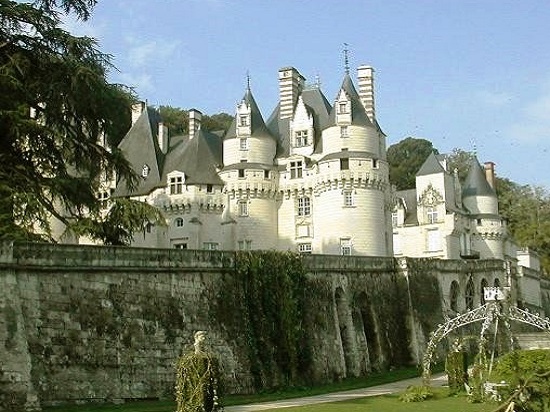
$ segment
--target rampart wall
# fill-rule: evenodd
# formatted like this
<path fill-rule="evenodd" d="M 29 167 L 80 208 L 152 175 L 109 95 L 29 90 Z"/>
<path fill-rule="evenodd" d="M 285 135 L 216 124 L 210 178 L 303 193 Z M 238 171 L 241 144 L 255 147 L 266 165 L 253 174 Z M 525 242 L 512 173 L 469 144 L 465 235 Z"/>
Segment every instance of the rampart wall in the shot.
<path fill-rule="evenodd" d="M 253 366 L 247 353 L 247 323 L 232 322 L 236 329 L 215 321 L 223 281 L 235 275 L 235 254 L 231 252 L 79 246 L 23 243 L 0 245 L 0 411 L 13 411 L 66 402 L 93 401 L 99 402 L 172 397 L 175 377 L 174 365 L 181 352 L 190 348 L 195 330 L 207 330 L 213 352 L 220 358 L 227 392 L 250 392 L 255 390 Z M 505 278 L 504 264 L 500 261 L 474 262 L 339 256 L 306 255 L 301 258 L 306 271 L 305 311 L 298 327 L 304 329 L 305 344 L 310 350 L 310 364 L 304 376 L 311 383 L 327 382 L 418 362 L 430 332 L 443 318 L 448 283 L 454 278 L 463 285 L 469 277 Z M 273 378 L 265 386 L 283 384 L 280 378 Z"/>

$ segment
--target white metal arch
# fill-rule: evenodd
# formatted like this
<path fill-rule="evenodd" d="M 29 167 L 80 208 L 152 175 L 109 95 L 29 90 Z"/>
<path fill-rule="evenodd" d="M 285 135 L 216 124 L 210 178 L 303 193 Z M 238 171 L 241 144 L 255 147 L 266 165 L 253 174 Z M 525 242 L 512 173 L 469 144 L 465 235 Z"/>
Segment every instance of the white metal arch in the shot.
<path fill-rule="evenodd" d="M 511 305 L 504 305 L 504 308 L 498 300 L 492 300 L 481 306 L 449 320 L 443 324 L 439 325 L 437 329 L 432 334 L 422 361 L 423 373 L 423 381 L 425 385 L 429 385 L 431 377 L 431 364 L 435 350 L 439 342 L 452 331 L 472 323 L 484 321 L 481 333 L 481 338 L 491 323 L 499 318 L 503 319 L 505 322 L 514 321 L 525 323 L 550 333 L 550 321 L 547 317 L 543 318 L 526 310 L 523 310 Z"/>

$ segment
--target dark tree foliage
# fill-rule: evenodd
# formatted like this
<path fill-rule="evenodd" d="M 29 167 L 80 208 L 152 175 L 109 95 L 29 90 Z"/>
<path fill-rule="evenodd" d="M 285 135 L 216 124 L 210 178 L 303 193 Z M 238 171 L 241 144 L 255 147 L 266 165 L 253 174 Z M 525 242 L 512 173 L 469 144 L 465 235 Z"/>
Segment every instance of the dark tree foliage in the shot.
<path fill-rule="evenodd" d="M 188 111 L 184 109 L 168 106 L 164 106 L 160 105 L 158 109 L 159 113 L 164 124 L 168 127 L 170 135 L 179 135 L 188 133 L 188 126 L 189 120 Z M 212 115 L 202 115 L 201 124 L 201 128 L 212 132 L 219 131 L 227 131 L 234 117 L 224 112 Z"/>
<path fill-rule="evenodd" d="M 387 151 L 387 158 L 390 170 L 390 182 L 399 190 L 411 189 L 415 187 L 415 178 L 416 174 L 431 152 L 439 153 L 428 140 L 410 137 L 407 138 L 389 147 Z"/>
<path fill-rule="evenodd" d="M 102 143 L 104 135 L 108 140 L 117 141 L 127 130 L 130 118 L 129 111 L 134 98 L 124 86 L 107 83 L 106 74 L 111 67 L 109 57 L 99 51 L 93 38 L 73 36 L 59 27 L 61 13 L 73 13 L 82 20 L 89 18 L 96 0 L 37 0 L 31 3 L 21 3 L 9 0 L 0 0 L 0 238 L 19 239 L 51 238 L 51 222 L 52 216 L 69 226 L 83 218 L 103 220 L 105 216 L 96 197 L 96 190 L 101 181 L 114 175 L 124 177 L 130 186 L 138 179 L 117 147 L 110 150 Z M 144 224 L 131 220 L 131 226 Z"/>
<path fill-rule="evenodd" d="M 448 156 L 448 171 L 452 173 L 456 170 L 458 174 L 459 179 L 462 184 L 465 180 L 469 172 L 469 168 L 472 160 L 475 156 L 475 154 L 471 152 L 468 152 L 458 148 L 454 148 Z"/>

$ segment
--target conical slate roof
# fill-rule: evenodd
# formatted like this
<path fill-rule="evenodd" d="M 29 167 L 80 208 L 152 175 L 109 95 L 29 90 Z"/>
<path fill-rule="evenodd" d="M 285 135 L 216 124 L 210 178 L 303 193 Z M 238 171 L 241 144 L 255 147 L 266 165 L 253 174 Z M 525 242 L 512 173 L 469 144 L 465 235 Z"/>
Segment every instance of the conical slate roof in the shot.
<path fill-rule="evenodd" d="M 476 158 L 473 158 L 470 163 L 469 172 L 464 184 L 462 194 L 463 198 L 470 196 L 488 196 L 495 197 L 497 196 L 495 190 L 491 187 L 486 178 L 485 172 L 481 166 Z"/>
<path fill-rule="evenodd" d="M 432 151 L 421 167 L 415 176 L 423 176 L 441 173 L 445 173 L 447 171 L 443 167 L 440 162 L 438 156 Z"/>
<path fill-rule="evenodd" d="M 346 73 L 339 91 L 338 96 L 342 90 L 343 90 L 351 101 L 352 117 L 352 123 L 350 124 L 361 126 L 374 126 L 370 120 L 366 112 L 362 102 L 357 91 L 356 90 L 350 75 Z M 331 124 L 336 124 L 336 112 L 337 108 L 333 106 L 331 114 Z"/>
<path fill-rule="evenodd" d="M 276 140 L 267 127 L 264 121 L 258 106 L 254 98 L 250 89 L 247 90 L 241 102 L 244 102 L 250 106 L 251 112 L 251 137 L 262 138 L 270 138 Z M 237 137 L 237 120 L 235 116 L 226 134 L 224 139 L 229 139 Z"/>
<path fill-rule="evenodd" d="M 158 123 L 158 115 L 152 110 L 146 108 L 122 140 L 118 147 L 122 151 L 136 173 L 141 176 L 144 167 L 148 168 L 147 176 L 143 176 L 138 183 L 137 187 L 131 193 L 127 190 L 125 181 L 121 180 L 115 189 L 114 196 L 141 195 L 147 194 L 161 185 L 160 172 L 162 168 L 164 157 L 158 145 L 157 137 Z"/>

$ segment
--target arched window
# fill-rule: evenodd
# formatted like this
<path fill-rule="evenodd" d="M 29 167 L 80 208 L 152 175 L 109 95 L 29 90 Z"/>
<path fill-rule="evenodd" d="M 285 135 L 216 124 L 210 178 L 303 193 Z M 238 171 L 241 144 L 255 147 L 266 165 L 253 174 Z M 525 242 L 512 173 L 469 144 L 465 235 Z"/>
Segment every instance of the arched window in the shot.
<path fill-rule="evenodd" d="M 481 305 L 484 305 L 486 303 L 485 300 L 484 290 L 487 286 L 488 288 L 488 282 L 484 277 L 481 281 L 480 287 L 480 301 Z"/>
<path fill-rule="evenodd" d="M 459 286 L 457 281 L 453 281 L 451 284 L 450 291 L 450 307 L 454 312 L 458 312 L 458 302 L 459 290 Z"/>
<path fill-rule="evenodd" d="M 184 219 L 180 217 L 176 218 L 174 222 L 175 226 L 179 228 L 184 226 Z"/>
<path fill-rule="evenodd" d="M 473 281 L 471 277 L 470 278 L 466 286 L 465 295 L 465 301 L 466 309 L 468 310 L 472 310 L 474 306 L 474 301 L 475 289 Z"/>

